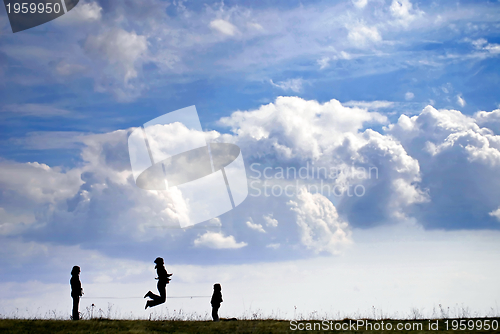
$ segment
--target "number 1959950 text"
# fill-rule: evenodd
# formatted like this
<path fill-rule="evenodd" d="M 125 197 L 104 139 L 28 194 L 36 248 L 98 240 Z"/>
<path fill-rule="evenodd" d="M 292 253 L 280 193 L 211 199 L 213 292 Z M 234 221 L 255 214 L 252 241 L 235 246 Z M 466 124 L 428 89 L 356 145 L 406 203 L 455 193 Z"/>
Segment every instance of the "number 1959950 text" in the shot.
<path fill-rule="evenodd" d="M 27 14 L 31 14 L 40 13 L 38 14 L 47 13 L 47 14 L 54 13 L 59 13 L 61 10 L 61 3 L 37 3 L 39 4 L 33 3 L 15 3 L 11 6 L 9 2 L 6 7 L 9 14 L 12 12 L 16 14 L 20 13 Z"/>

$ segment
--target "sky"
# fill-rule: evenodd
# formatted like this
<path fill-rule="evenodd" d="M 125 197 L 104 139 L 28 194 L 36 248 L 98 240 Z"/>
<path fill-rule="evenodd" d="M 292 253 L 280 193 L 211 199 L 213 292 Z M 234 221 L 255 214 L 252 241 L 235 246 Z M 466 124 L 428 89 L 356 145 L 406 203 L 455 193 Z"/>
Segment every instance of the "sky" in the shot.
<path fill-rule="evenodd" d="M 86 312 L 91 304 L 116 318 L 181 317 L 208 317 L 213 283 L 220 282 L 224 301 L 219 312 L 222 317 L 274 316 L 279 318 L 388 316 L 407 317 L 417 311 L 424 315 L 498 315 L 500 242 L 500 6 L 498 1 L 420 1 L 398 0 L 321 1 L 93 1 L 83 0 L 68 13 L 48 23 L 13 34 L 4 6 L 0 10 L 0 316 L 69 318 L 71 307 L 69 280 L 72 265 L 80 265 L 84 294 L 80 310 Z M 128 136 L 146 122 L 164 114 L 195 104 L 206 142 L 238 145 L 245 164 L 249 192 L 245 201 L 229 212 L 188 228 L 177 227 L 182 199 L 176 190 L 144 190 L 135 185 L 127 144 Z M 143 293 L 156 288 L 154 258 L 163 256 L 168 271 L 173 273 L 166 304 L 144 312 Z"/>

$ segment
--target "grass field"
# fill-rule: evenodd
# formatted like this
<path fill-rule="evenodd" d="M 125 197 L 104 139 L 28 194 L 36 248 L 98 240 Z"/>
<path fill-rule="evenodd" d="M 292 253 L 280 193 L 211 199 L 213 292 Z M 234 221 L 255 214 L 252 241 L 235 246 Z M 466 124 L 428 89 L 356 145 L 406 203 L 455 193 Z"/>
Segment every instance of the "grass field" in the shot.
<path fill-rule="evenodd" d="M 0 320 L 0 333 L 108 333 L 112 334 L 117 333 L 214 333 L 226 334 L 239 333 L 276 333 L 299 332 L 303 333 L 314 332 L 357 333 L 433 333 L 437 332 L 450 333 L 500 333 L 500 318 L 478 318 L 474 319 L 446 319 L 424 320 L 351 320 L 347 319 L 335 321 L 323 321 L 317 320 L 293 322 L 283 320 L 244 320 L 215 322 L 207 321 L 178 321 L 118 320 L 100 319 L 73 321 L 67 320 L 36 320 L 4 319 Z"/>

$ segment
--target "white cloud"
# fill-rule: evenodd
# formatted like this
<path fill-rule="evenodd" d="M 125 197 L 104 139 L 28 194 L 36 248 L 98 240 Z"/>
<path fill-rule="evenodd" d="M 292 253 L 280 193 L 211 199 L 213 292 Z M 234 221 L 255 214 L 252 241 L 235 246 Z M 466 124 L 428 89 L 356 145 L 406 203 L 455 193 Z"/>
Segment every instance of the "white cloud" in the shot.
<path fill-rule="evenodd" d="M 205 247 L 217 249 L 236 249 L 241 248 L 247 246 L 247 243 L 243 242 L 236 242 L 234 236 L 225 236 L 221 233 L 211 232 L 207 232 L 198 238 L 194 240 L 194 245 L 198 247 Z"/>
<path fill-rule="evenodd" d="M 436 110 L 428 105 L 419 115 L 411 117 L 401 116 L 397 124 L 390 127 L 389 132 L 401 141 L 408 153 L 419 160 L 422 165 L 421 178 L 421 187 L 427 188 L 429 200 L 422 208 L 418 217 L 420 222 L 425 226 L 466 227 L 470 228 L 485 227 L 492 227 L 492 216 L 486 213 L 495 211 L 500 200 L 500 179 L 496 170 L 500 164 L 500 136 L 494 134 L 487 126 L 494 125 L 494 112 L 490 113 L 481 112 L 472 117 L 463 114 L 456 110 Z M 459 205 L 453 205 L 449 203 L 462 203 Z M 471 220 L 470 216 L 477 217 Z"/>
<path fill-rule="evenodd" d="M 342 221 L 338 215 L 335 207 L 327 198 L 320 194 L 311 194 L 304 188 L 298 193 L 297 200 L 288 202 L 292 210 L 296 212 L 297 216 L 297 223 L 300 229 L 301 239 L 302 244 L 316 253 L 327 252 L 334 254 L 338 254 L 342 248 L 351 243 L 351 233 L 348 224 Z"/>
<path fill-rule="evenodd" d="M 98 3 L 94 2 L 86 3 L 80 0 L 79 4 L 66 14 L 56 21 L 59 24 L 67 25 L 72 24 L 90 23 L 101 20 L 102 14 L 102 7 Z"/>
<path fill-rule="evenodd" d="M 323 104 L 313 101 L 307 101 L 297 97 L 278 97 L 275 102 L 261 106 L 258 110 L 248 111 L 236 111 L 229 117 L 223 117 L 220 121 L 221 125 L 229 126 L 236 135 L 238 142 L 247 147 L 248 152 L 255 152 L 264 155 L 269 153 L 281 160 L 297 156 L 304 160 L 311 158 L 316 159 L 333 150 L 336 146 L 341 145 L 344 140 L 352 134 L 357 134 L 358 130 L 362 129 L 364 123 L 385 123 L 388 118 L 376 112 L 369 112 L 364 109 L 343 107 L 337 100 L 332 100 Z"/>
<path fill-rule="evenodd" d="M 499 208 L 489 213 L 489 215 L 495 217 L 499 222 L 500 220 L 500 206 Z"/>
<path fill-rule="evenodd" d="M 217 226 L 221 226 L 222 224 L 220 218 L 216 218 L 218 217 L 210 219 L 208 223 L 211 225 Z"/>
<path fill-rule="evenodd" d="M 274 84 L 273 80 L 270 80 L 270 83 L 274 86 L 279 88 L 285 91 L 292 91 L 296 93 L 302 92 L 301 91 L 304 83 L 303 79 L 299 78 L 294 78 L 296 79 L 291 79 L 284 81 L 279 82 Z"/>
<path fill-rule="evenodd" d="M 60 168 L 55 167 L 51 167 L 45 164 L 41 164 L 36 162 L 20 163 L 8 161 L 0 161 L 0 168 L 2 172 L 0 174 L 0 185 L 4 192 L 8 192 L 14 197 L 16 193 L 24 198 L 24 203 L 20 202 L 28 207 L 30 202 L 45 204 L 56 204 L 66 200 L 75 195 L 83 182 L 80 177 L 80 173 L 78 169 L 74 169 L 64 173 Z"/>
<path fill-rule="evenodd" d="M 378 109 L 389 108 L 394 106 L 394 102 L 386 101 L 381 100 L 383 101 L 350 101 L 343 103 L 344 106 L 351 107 L 356 107 L 369 110 L 374 110 Z"/>
<path fill-rule="evenodd" d="M 349 222 L 355 225 L 376 224 L 408 217 L 412 205 L 427 201 L 426 191 L 419 189 L 420 170 L 418 161 L 409 155 L 400 143 L 391 136 L 384 135 L 369 129 L 363 130 L 366 124 L 386 124 L 386 117 L 376 112 L 356 107 L 347 108 L 335 100 L 320 104 L 315 101 L 308 101 L 295 97 L 279 97 L 275 103 L 262 106 L 258 110 L 232 113 L 231 117 L 222 118 L 220 123 L 231 127 L 235 134 L 234 139 L 245 152 L 252 152 L 254 161 L 259 161 L 259 157 L 266 156 L 274 165 L 285 166 L 292 164 L 302 166 L 314 162 L 316 167 L 343 169 L 354 164 L 365 168 L 376 166 L 377 174 L 363 181 L 351 173 L 342 173 L 334 180 L 328 182 L 330 187 L 337 187 L 343 191 L 358 184 L 367 191 L 361 198 L 344 198 L 339 205 L 339 209 L 356 207 L 356 202 L 363 202 L 364 211 L 349 209 L 343 213 Z M 390 102 L 382 103 L 386 107 Z M 280 219 L 276 214 L 275 218 Z"/>
<path fill-rule="evenodd" d="M 477 112 L 474 116 L 474 118 L 478 125 L 492 130 L 495 134 L 500 135 L 500 109 L 496 109 L 491 112 L 483 111 Z"/>
<path fill-rule="evenodd" d="M 485 45 L 487 44 L 487 40 L 483 38 L 482 38 L 475 40 L 471 41 L 471 44 L 477 48 L 481 48 Z"/>
<path fill-rule="evenodd" d="M 470 212 L 481 212 L 487 217 L 480 222 L 487 222 L 500 201 L 500 180 L 495 173 L 500 163 L 500 138 L 494 135 L 498 112 L 480 112 L 473 117 L 467 116 L 456 110 L 437 110 L 429 106 L 418 115 L 410 117 L 402 115 L 395 124 L 388 124 L 387 118 L 377 112 L 358 107 L 346 107 L 336 100 L 320 103 L 295 97 L 280 97 L 274 102 L 250 111 L 239 111 L 220 120 L 220 124 L 229 126 L 233 134 L 210 132 L 211 140 L 237 143 L 245 153 L 245 163 L 262 162 L 262 156 L 273 166 L 310 166 L 345 169 L 334 179 L 324 180 L 330 185 L 344 189 L 349 186 L 362 186 L 364 196 L 326 198 L 329 194 L 312 194 L 312 189 L 293 200 L 298 218 L 302 216 L 298 231 L 306 246 L 317 252 L 309 239 L 318 240 L 319 249 L 334 249 L 317 234 L 323 228 L 313 210 L 324 210 L 331 233 L 335 234 L 333 227 L 344 222 L 353 227 L 368 227 L 415 218 L 425 226 L 440 226 L 438 222 L 421 213 L 427 211 L 441 217 L 455 214 L 441 200 L 452 197 L 459 203 L 470 199 L 468 187 L 480 186 L 480 192 L 488 195 L 478 204 L 471 205 Z M 263 207 L 249 197 L 241 209 L 247 217 L 263 217 L 263 224 L 239 224 L 230 237 L 220 233 L 197 236 L 195 228 L 178 234 L 179 221 L 187 219 L 186 206 L 181 194 L 172 189 L 168 191 L 145 191 L 136 187 L 131 174 L 127 149 L 127 136 L 130 131 L 120 130 L 109 133 L 92 135 L 58 132 L 32 135 L 23 142 L 33 149 L 66 148 L 81 149 L 81 164 L 64 170 L 37 163 L 23 164 L 5 161 L 1 162 L 0 185 L 4 194 L 9 194 L 9 205 L 2 205 L 11 225 L 2 227 L 2 233 L 19 234 L 28 229 L 38 228 L 40 240 L 57 240 L 63 236 L 75 239 L 91 248 L 97 230 L 112 230 L 117 244 L 125 245 L 168 238 L 168 245 L 175 241 L 180 249 L 192 246 L 195 239 L 198 246 L 242 247 L 253 241 L 236 242 L 240 229 L 270 227 L 265 234 L 251 234 L 252 238 L 265 238 L 260 251 L 265 250 L 264 244 L 280 244 L 281 250 L 291 245 L 281 232 L 290 229 L 288 210 L 278 210 L 291 199 L 285 196 L 269 199 L 275 204 Z M 367 179 L 360 179 L 347 170 L 352 167 L 376 167 L 376 174 Z M 386 133 L 371 130 L 370 125 L 386 126 Z M 451 170 L 448 161 L 457 161 L 457 171 Z M 214 226 L 225 226 L 221 219 L 210 222 Z M 336 220 L 333 209 L 341 214 L 342 220 Z M 307 184 L 318 184 L 320 180 L 305 180 Z M 415 210 L 416 204 L 430 210 Z"/>
<path fill-rule="evenodd" d="M 320 70 L 324 69 L 330 66 L 330 62 L 333 60 L 344 59 L 342 60 L 347 60 L 352 59 L 352 55 L 344 51 L 342 51 L 337 54 L 332 56 L 327 57 L 323 57 L 317 60 L 318 65 L 320 65 Z"/>
<path fill-rule="evenodd" d="M 348 34 L 348 39 L 353 43 L 355 47 L 364 47 L 373 43 L 381 42 L 382 38 L 378 30 L 375 26 L 370 27 L 360 23 L 347 27 L 349 31 Z"/>
<path fill-rule="evenodd" d="M 264 230 L 262 225 L 260 224 L 253 223 L 252 219 L 250 217 L 248 221 L 246 221 L 246 225 L 250 228 L 257 231 L 262 233 L 266 233 L 266 231 Z"/>
<path fill-rule="evenodd" d="M 390 7 L 390 11 L 393 17 L 397 19 L 398 23 L 404 26 L 408 26 L 410 22 L 412 22 L 418 16 L 422 15 L 423 13 L 422 11 L 413 9 L 413 4 L 408 0 L 393 0 Z"/>
<path fill-rule="evenodd" d="M 394 135 L 407 147 L 408 141 L 418 137 L 429 140 L 435 143 L 442 143 L 448 136 L 454 132 L 461 132 L 471 130 L 480 131 L 478 126 L 473 118 L 467 116 L 456 110 L 437 110 L 431 106 L 426 106 L 419 115 L 409 117 L 405 115 L 401 115 L 396 123 L 389 127 L 389 132 Z"/>
<path fill-rule="evenodd" d="M 80 143 L 75 147 L 81 149 L 82 164 L 62 172 L 60 168 L 53 168 L 36 162 L 23 164 L 5 161 L 1 163 L 0 187 L 10 193 L 11 198 L 22 206 L 10 205 L 16 209 L 24 209 L 25 213 L 36 213 L 37 220 L 35 226 L 43 229 L 40 238 L 78 238 L 85 242 L 92 242 L 87 235 L 95 233 L 95 222 L 99 221 L 99 226 L 113 229 L 116 236 L 121 236 L 123 245 L 132 239 L 137 242 L 163 237 L 179 227 L 179 223 L 188 219 L 186 204 L 182 195 L 176 187 L 165 191 L 147 191 L 137 188 L 132 177 L 127 149 L 127 131 L 121 130 L 110 133 L 95 135 L 74 135 L 70 139 L 73 145 Z M 54 148 L 50 141 L 65 140 L 65 133 L 48 135 L 49 143 L 36 148 Z M 43 143 L 43 135 L 38 135 L 39 140 Z M 151 228 L 155 228 L 155 233 L 151 233 Z"/>
<path fill-rule="evenodd" d="M 73 12 L 83 20 L 88 21 L 92 21 L 99 20 L 101 19 L 101 15 L 102 7 L 100 7 L 98 3 L 94 2 L 90 2 L 92 3 L 85 3 L 81 4 L 72 10 L 71 12 Z"/>
<path fill-rule="evenodd" d="M 352 58 L 351 54 L 348 53 L 344 51 L 341 51 L 338 55 L 333 58 L 338 59 L 343 59 L 347 60 L 352 59 Z"/>
<path fill-rule="evenodd" d="M 126 84 L 131 79 L 137 77 L 136 63 L 147 51 L 147 40 L 145 36 L 138 35 L 134 32 L 128 32 L 122 29 L 113 29 L 100 35 L 88 37 L 85 43 L 85 49 L 91 54 L 96 54 L 106 59 L 109 64 L 114 65 L 118 65 L 123 72 L 123 79 Z"/>
<path fill-rule="evenodd" d="M 464 107 L 466 104 L 466 102 L 464 98 L 460 95 L 460 94 L 456 96 L 456 98 L 457 104 L 461 106 L 462 107 Z"/>
<path fill-rule="evenodd" d="M 0 209 L 0 235 L 21 235 L 38 224 L 44 218 L 44 214 L 49 214 L 64 207 L 66 202 L 76 195 L 83 183 L 79 170 L 75 169 L 64 172 L 59 168 L 35 162 L 21 163 L 6 160 L 0 162 L 0 198 L 4 205 Z"/>
<path fill-rule="evenodd" d="M 209 25 L 210 27 L 211 28 L 225 35 L 229 36 L 233 36 L 240 32 L 238 30 L 232 23 L 222 19 L 217 19 L 212 21 L 211 21 Z"/>
<path fill-rule="evenodd" d="M 136 97 L 141 87 L 131 83 L 132 79 L 137 78 L 139 70 L 148 52 L 148 44 L 146 36 L 137 34 L 133 31 L 129 32 L 119 28 L 114 28 L 97 35 L 90 35 L 86 40 L 84 44 L 84 48 L 87 53 L 97 61 L 104 60 L 104 64 L 100 67 L 98 61 L 94 64 L 97 71 L 101 72 L 96 89 L 99 91 L 106 91 L 111 89 L 118 99 L 125 101 L 131 100 Z"/>
<path fill-rule="evenodd" d="M 363 8 L 367 5 L 368 1 L 369 0 L 352 0 L 353 4 L 358 8 Z"/>
<path fill-rule="evenodd" d="M 247 25 L 250 29 L 258 31 L 264 31 L 264 28 L 258 23 L 253 22 L 249 22 L 248 24 L 247 22 Z"/>
<path fill-rule="evenodd" d="M 278 226 L 278 222 L 277 220 L 273 218 L 273 214 L 267 214 L 269 215 L 264 215 L 263 218 L 268 226 L 276 227 Z"/>
<path fill-rule="evenodd" d="M 484 50 L 493 55 L 500 53 L 500 44 L 492 43 L 488 43 L 487 39 L 481 38 L 479 39 L 470 41 L 473 46 L 477 49 L 480 50 Z"/>
<path fill-rule="evenodd" d="M 500 53 L 500 44 L 492 43 L 491 43 L 487 45 L 483 48 L 492 54 L 495 55 Z"/>
<path fill-rule="evenodd" d="M 405 100 L 410 101 L 414 98 L 414 93 L 410 92 L 406 92 L 405 95 Z"/>
<path fill-rule="evenodd" d="M 329 67 L 330 57 L 322 57 L 321 59 L 317 60 L 318 65 L 320 65 L 320 69 L 323 69 Z"/>

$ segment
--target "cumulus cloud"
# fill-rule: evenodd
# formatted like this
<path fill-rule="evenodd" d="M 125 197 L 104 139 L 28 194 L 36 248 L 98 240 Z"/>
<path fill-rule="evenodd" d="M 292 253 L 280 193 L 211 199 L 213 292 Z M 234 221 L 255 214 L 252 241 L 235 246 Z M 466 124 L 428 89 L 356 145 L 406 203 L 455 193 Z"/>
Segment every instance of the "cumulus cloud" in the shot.
<path fill-rule="evenodd" d="M 266 232 L 261 224 L 252 223 L 254 222 L 253 221 L 250 217 L 248 221 L 246 221 L 246 224 L 249 228 L 262 233 L 266 233 Z"/>
<path fill-rule="evenodd" d="M 297 218 L 296 222 L 300 229 L 302 244 L 317 253 L 324 252 L 328 252 L 334 254 L 338 253 L 340 249 L 351 243 L 351 234 L 348 224 L 342 221 L 339 217 L 335 207 L 327 198 L 320 194 L 311 194 L 306 189 L 302 189 L 297 197 L 297 201 L 291 201 L 288 203 L 293 211 L 297 213 Z"/>
<path fill-rule="evenodd" d="M 355 226 L 369 226 L 407 217 L 408 207 L 427 200 L 425 190 L 419 189 L 420 170 L 418 161 L 407 154 L 402 145 L 391 136 L 387 136 L 369 129 L 363 130 L 366 124 L 383 124 L 387 121 L 386 117 L 376 112 L 356 107 L 348 108 L 334 100 L 322 104 L 293 97 L 280 97 L 274 103 L 263 106 L 257 110 L 244 112 L 234 112 L 231 117 L 221 118 L 221 124 L 231 127 L 236 137 L 232 139 L 246 152 L 252 152 L 251 161 L 259 161 L 260 157 L 266 157 L 267 161 L 279 166 L 285 165 L 302 166 L 314 162 L 316 167 L 333 168 L 344 171 L 331 180 L 324 180 L 330 190 L 334 187 L 342 192 L 351 191 L 356 185 L 362 196 L 342 197 L 337 209 Z M 370 176 L 362 180 L 350 171 L 351 166 L 362 168 L 366 171 L 371 168 Z M 320 180 L 316 178 L 317 185 L 321 187 Z M 327 196 L 333 194 L 328 191 Z"/>
<path fill-rule="evenodd" d="M 15 197 L 18 193 L 24 200 L 19 202 L 25 205 L 30 202 L 45 204 L 55 204 L 68 199 L 76 194 L 80 186 L 83 182 L 80 177 L 79 170 L 71 170 L 67 172 L 63 172 L 60 168 L 55 167 L 53 168 L 45 164 L 41 164 L 36 162 L 20 163 L 8 161 L 1 161 L 0 166 L 2 172 L 0 176 L 0 184 L 4 195 L 10 194 Z"/>
<path fill-rule="evenodd" d="M 500 109 L 496 109 L 491 112 L 483 111 L 477 112 L 474 116 L 474 118 L 477 124 L 482 127 L 485 127 L 492 130 L 496 135 L 500 135 Z"/>
<path fill-rule="evenodd" d="M 221 226 L 222 224 L 220 218 L 216 218 L 218 217 L 214 218 L 213 218 L 208 221 L 209 224 L 212 225 L 217 226 Z"/>
<path fill-rule="evenodd" d="M 125 248 L 129 243 L 140 247 L 141 243 L 162 238 L 169 238 L 167 245 L 177 245 L 182 249 L 197 240 L 196 245 L 229 245 L 238 234 L 231 236 L 209 234 L 202 237 L 194 235 L 195 229 L 182 234 L 175 233 L 180 221 L 187 219 L 186 205 L 181 194 L 173 188 L 166 191 L 146 191 L 136 187 L 130 169 L 127 145 L 127 137 L 131 130 L 121 130 L 103 134 L 66 133 L 62 132 L 32 134 L 21 143 L 30 144 L 33 149 L 64 148 L 68 147 L 81 150 L 82 163 L 66 171 L 54 169 L 48 166 L 23 164 L 6 170 L 3 188 L 11 192 L 10 198 L 29 198 L 41 193 L 47 198 L 27 205 L 31 209 L 26 214 L 38 212 L 36 219 L 29 229 L 37 228 L 38 232 L 30 236 L 35 240 L 61 240 L 62 236 L 69 242 L 79 242 L 89 246 L 100 241 L 98 236 L 110 238 Z M 257 110 L 233 113 L 230 117 L 221 119 L 221 124 L 232 127 L 234 135 L 210 133 L 212 139 L 238 143 L 248 161 L 258 161 L 260 154 L 266 154 L 279 165 L 301 165 L 314 161 L 323 166 L 347 166 L 353 156 L 358 156 L 356 164 L 374 163 L 379 154 L 386 157 L 386 164 L 393 163 L 394 178 L 369 181 L 368 187 L 379 182 L 395 189 L 395 194 L 388 192 L 387 196 L 404 198 L 406 202 L 386 208 L 386 217 L 390 216 L 389 211 L 403 210 L 405 205 L 411 202 L 411 190 L 419 169 L 414 166 L 409 169 L 394 163 L 405 159 L 403 154 L 393 147 L 379 153 L 370 148 L 380 146 L 381 139 L 373 132 L 362 132 L 366 124 L 385 124 L 388 120 L 378 113 L 355 107 L 348 108 L 333 100 L 323 104 L 292 97 L 277 98 L 275 103 L 263 106 Z M 273 228 L 265 235 L 272 239 L 267 242 L 283 244 L 282 238 L 274 239 L 281 228 L 290 229 L 286 224 L 278 224 L 285 211 L 278 210 L 262 216 L 266 225 Z M 40 174 L 40 180 L 31 181 L 21 173 L 24 168 L 35 168 L 52 173 L 55 180 L 48 189 L 37 190 L 36 182 L 47 182 L 51 179 Z M 333 183 L 341 185 L 351 182 L 357 182 L 355 176 L 346 174 L 338 177 Z M 341 202 L 349 220 L 351 202 Z M 245 226 L 264 230 L 263 225 L 251 222 Z M 249 207 L 248 216 L 260 213 Z M 385 200 L 381 194 L 367 191 L 380 199 Z M 233 246 L 242 247 L 245 243 L 234 241 Z M 356 225 L 365 218 L 352 218 Z M 30 177 L 38 177 L 37 172 L 29 171 Z M 19 184 L 8 185 L 13 180 L 21 180 Z M 21 209 L 6 214 L 19 215 Z M 275 199 L 284 204 L 289 198 Z M 404 182 L 393 183 L 404 175 Z M 219 218 L 215 223 L 224 225 Z M 414 162 L 410 159 L 407 163 L 411 166 Z M 10 175 L 11 170 L 20 175 Z M 53 192 L 53 198 L 46 197 Z"/>
<path fill-rule="evenodd" d="M 365 47 L 373 43 L 381 42 L 382 38 L 376 26 L 367 26 L 361 23 L 360 23 L 347 27 L 349 32 L 347 38 L 353 43 L 355 47 Z"/>
<path fill-rule="evenodd" d="M 211 21 L 209 25 L 211 29 L 218 31 L 218 32 L 228 36 L 233 36 L 240 32 L 238 30 L 232 23 L 222 19 L 217 19 L 212 21 Z"/>
<path fill-rule="evenodd" d="M 17 235 L 21 234 L 41 221 L 45 215 L 61 209 L 66 201 L 75 196 L 83 183 L 79 170 L 62 171 L 59 167 L 52 168 L 47 165 L 35 162 L 21 163 L 10 161 L 0 161 L 0 201 L 3 206 L 0 210 L 1 221 L 0 226 L 0 235 Z"/>
<path fill-rule="evenodd" d="M 355 134 L 361 129 L 365 123 L 385 123 L 388 119 L 377 112 L 369 112 L 363 109 L 343 107 L 339 101 L 332 100 L 322 104 L 315 101 L 307 101 L 297 97 L 278 97 L 275 102 L 261 106 L 258 110 L 248 111 L 236 111 L 229 117 L 221 117 L 220 124 L 230 127 L 237 138 L 238 142 L 248 146 L 248 151 L 263 156 L 269 153 L 280 159 L 299 157 L 303 159 L 318 159 L 336 146 L 340 145 L 351 134 Z"/>
<path fill-rule="evenodd" d="M 500 53 L 500 44 L 492 43 L 488 43 L 487 39 L 481 38 L 479 39 L 470 41 L 471 43 L 476 49 L 481 50 L 487 51 L 488 53 L 492 55 L 496 55 Z"/>
<path fill-rule="evenodd" d="M 146 242 L 159 251 L 172 247 L 169 251 L 182 257 L 184 253 L 204 250 L 240 248 L 247 252 L 246 244 L 254 245 L 251 238 L 262 238 L 260 252 L 273 249 L 263 245 L 280 244 L 280 250 L 293 246 L 294 235 L 302 248 L 318 252 L 339 253 L 349 238 L 349 228 L 365 228 L 413 219 L 427 228 L 482 228 L 499 226 L 492 214 L 500 202 L 500 179 L 496 172 L 500 163 L 500 140 L 498 135 L 499 111 L 480 112 L 473 116 L 467 116 L 456 110 L 437 110 L 428 106 L 419 114 L 411 117 L 403 115 L 392 125 L 382 114 L 354 102 L 348 107 L 335 100 L 320 103 L 295 97 L 280 97 L 274 102 L 249 111 L 238 111 L 220 120 L 220 124 L 230 128 L 231 133 L 210 132 L 210 140 L 236 143 L 241 148 L 246 164 L 266 161 L 266 166 L 299 168 L 309 166 L 340 170 L 333 178 L 313 176 L 300 181 L 305 188 L 290 196 L 254 198 L 250 196 L 238 209 L 243 217 L 262 217 L 262 223 L 242 220 L 229 231 L 201 233 L 195 228 L 180 231 L 178 222 L 187 219 L 186 203 L 175 187 L 166 191 L 146 191 L 135 186 L 128 158 L 127 137 L 131 130 L 120 130 L 103 134 L 61 133 L 33 134 L 21 142 L 37 149 L 71 148 L 80 150 L 81 163 L 65 169 L 38 163 L 1 162 L 0 185 L 2 202 L 0 216 L 6 218 L 0 232 L 5 235 L 22 235 L 28 240 L 61 243 L 79 243 L 89 248 L 105 241 L 114 245 L 113 249 L 137 256 Z M 345 190 L 356 188 L 362 196 L 337 195 L 323 190 L 322 185 Z M 198 228 L 226 228 L 226 218 L 222 216 Z M 294 180 L 268 180 L 279 186 L 291 184 Z M 359 177 L 358 168 L 370 170 L 369 177 Z M 378 132 L 371 129 L 372 125 L 385 128 Z M 244 235 L 249 235 L 250 240 L 236 241 Z M 248 233 L 248 228 L 267 233 Z M 298 224 L 285 224 L 294 219 Z"/>
<path fill-rule="evenodd" d="M 273 218 L 273 214 L 267 214 L 269 215 L 264 215 L 263 217 L 265 221 L 268 226 L 276 227 L 278 226 L 278 222 L 277 220 Z"/>
<path fill-rule="evenodd" d="M 419 10 L 414 9 L 412 3 L 408 0 L 393 0 L 390 7 L 390 11 L 392 15 L 397 21 L 400 25 L 406 26 L 417 17 L 423 14 L 423 12 Z"/>
<path fill-rule="evenodd" d="M 424 226 L 447 228 L 490 228 L 496 226 L 494 219 L 489 213 L 497 209 L 500 198 L 500 180 L 496 171 L 500 163 L 500 137 L 487 127 L 480 127 L 475 118 L 463 114 L 456 110 L 438 110 L 428 106 L 418 115 L 411 117 L 401 116 L 396 124 L 389 127 L 389 132 L 401 141 L 407 152 L 420 162 L 422 179 L 420 183 L 422 188 L 427 189 L 429 200 L 420 204 L 420 210 L 414 212 Z M 494 119 L 494 113 L 481 112 L 475 115 L 483 126 L 488 126 L 488 118 Z"/>
<path fill-rule="evenodd" d="M 9 204 L 8 209 L 17 210 L 25 209 L 25 213 L 36 213 L 36 221 L 26 233 L 35 240 L 62 242 L 77 242 L 91 244 L 100 240 L 94 235 L 98 230 L 114 231 L 107 237 L 111 243 L 112 238 L 123 239 L 118 243 L 123 246 L 130 242 L 139 243 L 171 234 L 179 227 L 179 223 L 188 219 L 186 204 L 182 195 L 176 188 L 165 191 L 145 191 L 136 187 L 131 173 L 127 148 L 127 131 L 122 130 L 105 134 L 93 135 L 81 135 L 74 138 L 84 145 L 79 147 L 81 151 L 82 164 L 68 170 L 64 170 L 37 163 L 26 163 L 2 162 L 1 168 L 3 172 L 0 181 L 2 200 Z M 53 136 L 51 140 L 55 140 L 57 136 Z M 151 233 L 152 229 L 156 229 L 155 233 Z"/>
<path fill-rule="evenodd" d="M 495 210 L 489 213 L 489 215 L 495 217 L 499 222 L 500 220 L 500 207 Z"/>
<path fill-rule="evenodd" d="M 205 247 L 217 249 L 236 249 L 241 248 L 247 246 L 247 243 L 243 242 L 236 242 L 234 236 L 225 236 L 221 233 L 213 232 L 207 232 L 198 238 L 194 240 L 194 245 L 200 247 Z"/>
<path fill-rule="evenodd" d="M 67 25 L 72 24 L 90 23 L 101 20 L 102 14 L 102 7 L 96 2 L 86 2 L 80 1 L 78 5 L 65 15 L 55 22 L 59 24 Z"/>
<path fill-rule="evenodd" d="M 352 0 L 353 4 L 358 8 L 363 8 L 367 5 L 368 1 L 369 0 Z"/>

